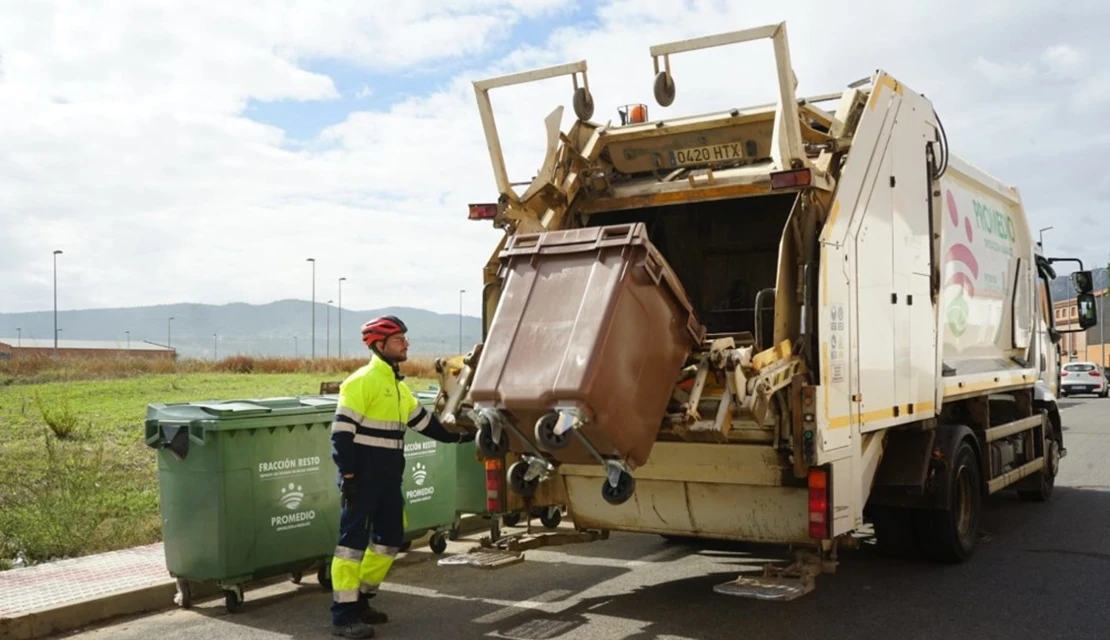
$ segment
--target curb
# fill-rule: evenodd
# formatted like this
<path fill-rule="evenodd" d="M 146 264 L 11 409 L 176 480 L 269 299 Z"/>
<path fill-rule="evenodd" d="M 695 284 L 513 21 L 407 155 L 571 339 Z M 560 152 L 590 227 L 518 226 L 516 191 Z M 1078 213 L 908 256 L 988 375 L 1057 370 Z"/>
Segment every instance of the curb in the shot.
<path fill-rule="evenodd" d="M 79 601 L 51 608 L 42 609 L 7 618 L 0 618 L 0 640 L 32 640 L 111 621 L 116 618 L 139 614 L 167 611 L 180 608 L 173 603 L 176 592 L 176 581 L 167 575 L 166 582 Z M 210 583 L 190 583 L 194 604 L 205 601 L 211 597 L 220 595 L 222 591 L 217 585 Z M 485 520 L 483 516 L 470 516 L 461 518 L 460 531 L 466 533 L 483 528 Z M 249 582 L 250 590 L 289 581 L 288 575 Z M 427 546 L 431 535 L 427 534 L 413 540 L 409 551 Z"/>

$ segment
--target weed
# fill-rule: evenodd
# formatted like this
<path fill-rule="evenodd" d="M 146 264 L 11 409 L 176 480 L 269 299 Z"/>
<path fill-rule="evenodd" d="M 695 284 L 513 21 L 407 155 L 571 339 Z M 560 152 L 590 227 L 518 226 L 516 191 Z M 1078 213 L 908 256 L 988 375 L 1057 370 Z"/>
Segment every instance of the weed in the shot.
<path fill-rule="evenodd" d="M 41 393 L 36 392 L 34 398 L 35 406 L 43 420 L 56 437 L 62 440 L 77 439 L 85 435 L 85 431 L 81 427 L 80 417 L 71 408 L 68 393 L 63 393 L 60 398 L 45 399 Z"/>

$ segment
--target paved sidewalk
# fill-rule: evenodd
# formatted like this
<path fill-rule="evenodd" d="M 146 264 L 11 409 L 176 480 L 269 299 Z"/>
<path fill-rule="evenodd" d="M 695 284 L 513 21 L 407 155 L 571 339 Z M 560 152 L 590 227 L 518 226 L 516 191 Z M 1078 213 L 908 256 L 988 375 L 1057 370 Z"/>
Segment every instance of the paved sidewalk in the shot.
<path fill-rule="evenodd" d="M 0 572 L 0 619 L 12 618 L 46 609 L 52 609 L 98 597 L 175 582 L 167 573 L 162 542 L 146 546 L 60 561 Z"/>

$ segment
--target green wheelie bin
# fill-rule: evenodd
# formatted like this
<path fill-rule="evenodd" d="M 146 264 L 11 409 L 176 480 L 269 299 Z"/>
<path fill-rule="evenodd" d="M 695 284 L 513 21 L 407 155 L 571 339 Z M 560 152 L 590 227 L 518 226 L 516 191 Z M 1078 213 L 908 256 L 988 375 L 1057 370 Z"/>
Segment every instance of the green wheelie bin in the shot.
<path fill-rule="evenodd" d="M 224 590 L 228 612 L 236 612 L 243 600 L 243 584 L 288 573 L 298 583 L 303 573 L 317 566 L 320 585 L 330 590 L 329 563 L 339 536 L 340 500 L 330 449 L 330 427 L 337 403 L 333 396 L 293 397 L 148 405 L 145 427 L 145 443 L 156 450 L 165 555 L 168 572 L 178 580 L 177 604 L 188 609 L 191 604 L 190 582 L 214 582 Z"/>

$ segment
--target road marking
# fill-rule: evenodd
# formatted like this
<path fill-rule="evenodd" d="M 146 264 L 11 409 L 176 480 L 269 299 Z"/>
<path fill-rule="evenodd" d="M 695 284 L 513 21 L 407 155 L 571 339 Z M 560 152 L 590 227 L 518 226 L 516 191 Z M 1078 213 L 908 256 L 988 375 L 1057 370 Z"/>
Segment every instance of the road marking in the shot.
<path fill-rule="evenodd" d="M 540 594 L 524 601 L 519 602 L 474 619 L 472 622 L 482 624 L 493 624 L 530 610 L 542 609 L 543 605 L 559 600 L 573 592 L 569 590 L 552 590 Z"/>

